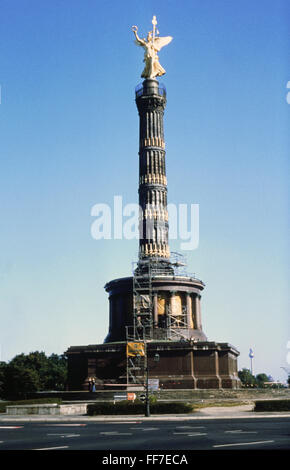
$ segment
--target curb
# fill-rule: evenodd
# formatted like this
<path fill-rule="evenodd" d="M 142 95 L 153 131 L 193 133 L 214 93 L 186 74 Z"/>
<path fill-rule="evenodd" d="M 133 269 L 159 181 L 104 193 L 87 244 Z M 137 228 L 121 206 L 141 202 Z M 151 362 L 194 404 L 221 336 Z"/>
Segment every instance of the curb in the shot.
<path fill-rule="evenodd" d="M 208 413 L 204 412 L 194 415 L 157 415 L 146 417 L 143 415 L 107 415 L 97 416 L 77 415 L 71 416 L 67 415 L 63 416 L 39 415 L 26 415 L 24 416 L 0 414 L 0 422 L 77 422 L 102 422 L 113 421 L 118 422 L 126 420 L 127 421 L 138 421 L 142 420 L 147 422 L 152 421 L 185 421 L 198 420 L 221 419 L 244 419 L 267 418 L 290 418 L 290 412 L 263 412 L 243 411 L 245 412 L 231 413 Z"/>

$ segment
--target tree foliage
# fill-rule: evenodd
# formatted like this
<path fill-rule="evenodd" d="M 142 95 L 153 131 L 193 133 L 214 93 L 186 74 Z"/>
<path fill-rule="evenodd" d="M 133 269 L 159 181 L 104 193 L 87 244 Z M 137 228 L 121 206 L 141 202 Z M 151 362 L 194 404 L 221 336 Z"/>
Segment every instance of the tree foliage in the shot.
<path fill-rule="evenodd" d="M 258 387 L 264 387 L 264 383 L 268 381 L 270 381 L 270 377 L 268 376 L 264 373 L 259 373 L 261 374 L 256 375 L 256 377 L 255 377 Z"/>
<path fill-rule="evenodd" d="M 238 375 L 240 379 L 243 386 L 248 387 L 258 387 L 263 388 L 265 383 L 266 382 L 270 380 L 269 376 L 268 376 L 264 373 L 257 374 L 256 376 L 253 375 L 249 369 L 243 368 L 242 370 L 238 372 Z"/>
<path fill-rule="evenodd" d="M 28 354 L 20 354 L 16 356 L 8 363 L 0 363 L 0 396 L 4 398 L 20 398 L 25 397 L 28 393 L 49 390 L 65 390 L 67 378 L 67 360 L 65 356 L 53 354 L 47 358 L 44 352 L 35 351 Z"/>

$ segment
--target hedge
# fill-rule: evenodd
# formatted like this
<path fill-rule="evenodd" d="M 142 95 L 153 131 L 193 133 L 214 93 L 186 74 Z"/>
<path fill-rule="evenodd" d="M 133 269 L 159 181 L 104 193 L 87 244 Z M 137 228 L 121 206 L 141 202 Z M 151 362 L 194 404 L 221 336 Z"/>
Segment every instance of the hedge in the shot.
<path fill-rule="evenodd" d="M 282 400 L 260 400 L 255 402 L 254 412 L 255 411 L 259 412 L 266 411 L 290 411 L 290 401 L 289 399 L 286 399 Z"/>
<path fill-rule="evenodd" d="M 111 402 L 100 402 L 87 405 L 87 415 L 93 416 L 96 415 L 116 415 L 139 414 L 143 414 L 145 410 L 145 404 L 141 402 L 137 401 L 133 402 L 129 401 L 120 401 L 115 404 Z M 150 404 L 150 412 L 153 414 L 176 413 L 181 413 L 183 414 L 192 412 L 194 410 L 192 405 L 187 403 L 168 402 L 166 403 L 154 403 Z"/>

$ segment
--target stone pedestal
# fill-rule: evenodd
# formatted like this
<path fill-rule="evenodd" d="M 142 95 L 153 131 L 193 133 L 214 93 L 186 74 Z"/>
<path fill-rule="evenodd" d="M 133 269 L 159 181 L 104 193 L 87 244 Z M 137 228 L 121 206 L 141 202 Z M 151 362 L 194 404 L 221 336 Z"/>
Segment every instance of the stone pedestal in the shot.
<path fill-rule="evenodd" d="M 228 388 L 233 389 L 238 388 L 240 383 L 238 378 L 237 361 L 238 351 L 228 343 L 202 342 L 162 342 L 154 341 L 148 343 L 149 377 L 153 379 L 158 378 L 161 389 L 215 389 Z M 88 379 L 95 376 L 97 389 L 104 389 L 115 384 L 126 384 L 126 342 L 71 347 L 67 350 L 69 373 L 69 390 L 88 390 Z M 157 352 L 161 358 L 157 364 L 153 359 Z"/>
<path fill-rule="evenodd" d="M 199 280 L 192 277 L 167 275 L 168 276 L 155 276 L 152 282 L 153 308 L 153 332 L 152 339 L 147 342 L 147 346 L 149 361 L 149 378 L 159 378 L 160 388 L 171 389 L 208 389 L 237 388 L 239 384 L 237 369 L 237 358 L 239 353 L 234 347 L 227 343 L 209 342 L 202 329 L 200 309 L 200 299 L 204 284 Z M 126 326 L 132 325 L 133 296 L 133 285 L 132 276 L 113 280 L 106 284 L 105 288 L 109 295 L 110 313 L 110 320 L 109 331 L 104 344 L 70 347 L 66 353 L 68 357 L 68 364 L 69 390 L 87 390 L 89 377 L 95 377 L 97 388 L 103 389 L 110 384 L 126 384 L 127 380 L 126 341 Z M 175 333 L 181 333 L 183 337 L 180 341 L 168 340 L 168 334 L 173 333 L 168 326 L 168 309 L 175 311 L 181 306 L 183 317 L 183 326 L 173 329 Z M 155 353 L 159 354 L 160 360 L 157 364 L 152 359 Z"/>

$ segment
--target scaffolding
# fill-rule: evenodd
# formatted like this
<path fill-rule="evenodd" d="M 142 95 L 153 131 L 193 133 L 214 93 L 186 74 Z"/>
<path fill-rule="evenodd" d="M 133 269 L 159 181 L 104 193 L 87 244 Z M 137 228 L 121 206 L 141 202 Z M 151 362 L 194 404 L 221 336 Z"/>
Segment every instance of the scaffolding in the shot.
<path fill-rule="evenodd" d="M 133 317 L 134 339 L 148 340 L 152 339 L 153 329 L 153 308 L 152 285 L 153 272 L 151 259 L 145 262 L 139 262 L 133 273 Z"/>
<path fill-rule="evenodd" d="M 132 281 L 133 297 L 133 312 L 132 325 L 126 327 L 126 336 L 127 346 L 131 343 L 136 345 L 138 351 L 138 345 L 143 345 L 145 353 L 142 355 L 137 352 L 136 354 L 127 355 L 127 384 L 144 384 L 147 364 L 147 342 L 153 340 L 155 336 L 154 331 L 154 314 L 153 285 L 154 279 L 167 278 L 180 276 L 185 277 L 189 277 L 186 271 L 186 262 L 184 256 L 176 252 L 172 252 L 170 261 L 162 262 L 157 258 L 145 258 L 133 263 L 133 277 Z M 188 324 L 187 307 L 182 305 L 179 314 L 172 310 L 171 305 L 167 304 L 164 318 L 165 322 L 163 327 L 158 328 L 159 340 L 160 338 L 160 330 L 162 330 L 162 339 L 170 341 L 189 341 L 188 332 L 190 325 Z M 189 276 L 196 278 L 193 274 Z"/>
<path fill-rule="evenodd" d="M 147 344 L 144 338 L 142 342 L 140 339 L 137 341 L 127 341 L 126 353 L 127 363 L 127 386 L 141 386 L 143 391 L 145 386 L 147 365 Z"/>
<path fill-rule="evenodd" d="M 166 339 L 172 341 L 189 341 L 188 335 L 184 332 L 189 328 L 187 321 L 187 313 L 186 309 L 183 305 L 181 315 L 176 316 L 171 310 L 170 306 L 168 306 L 167 317 Z"/>
<path fill-rule="evenodd" d="M 139 384 L 144 386 L 146 373 L 147 361 L 147 341 L 152 340 L 153 334 L 153 308 L 152 285 L 152 260 L 140 260 L 133 268 L 133 325 L 126 328 L 127 350 L 127 384 Z M 136 344 L 136 354 L 131 348 L 131 354 L 128 354 L 128 345 Z M 143 345 L 144 354 L 140 354 L 141 345 Z"/>

